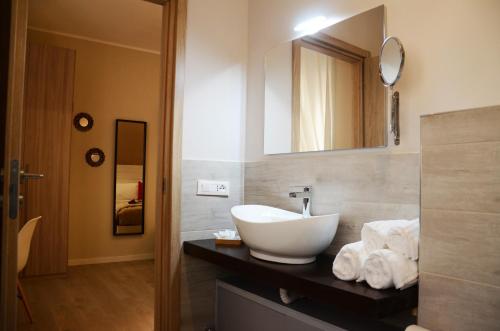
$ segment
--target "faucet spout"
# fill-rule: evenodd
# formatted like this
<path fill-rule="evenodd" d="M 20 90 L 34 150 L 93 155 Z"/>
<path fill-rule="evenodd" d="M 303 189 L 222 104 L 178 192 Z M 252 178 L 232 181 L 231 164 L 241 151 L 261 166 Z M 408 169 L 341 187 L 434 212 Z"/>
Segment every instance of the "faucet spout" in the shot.
<path fill-rule="evenodd" d="M 310 186 L 306 186 L 304 187 L 300 187 L 294 188 L 294 190 L 293 191 L 289 193 L 289 197 L 292 198 L 302 198 L 303 200 L 303 206 L 302 213 L 304 218 L 310 217 L 311 216 L 310 212 L 310 208 L 312 192 L 312 187 Z"/>

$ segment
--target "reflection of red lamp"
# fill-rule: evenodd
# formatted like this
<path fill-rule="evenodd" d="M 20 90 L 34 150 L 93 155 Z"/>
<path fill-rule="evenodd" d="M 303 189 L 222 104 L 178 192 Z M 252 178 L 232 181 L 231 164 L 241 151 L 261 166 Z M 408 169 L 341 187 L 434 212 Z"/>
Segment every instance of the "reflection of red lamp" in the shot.
<path fill-rule="evenodd" d="M 144 182 L 140 181 L 138 183 L 138 195 L 137 193 L 138 200 L 142 201 L 143 199 L 143 183 Z"/>

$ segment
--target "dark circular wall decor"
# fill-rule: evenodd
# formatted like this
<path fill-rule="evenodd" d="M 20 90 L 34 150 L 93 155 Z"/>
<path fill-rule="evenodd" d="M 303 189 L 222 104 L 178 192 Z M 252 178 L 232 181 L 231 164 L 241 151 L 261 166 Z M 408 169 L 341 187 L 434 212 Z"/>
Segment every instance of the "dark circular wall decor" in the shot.
<path fill-rule="evenodd" d="M 94 120 L 93 119 L 91 115 L 87 113 L 79 113 L 73 118 L 73 123 L 76 129 L 83 132 L 88 131 L 93 127 Z"/>
<path fill-rule="evenodd" d="M 101 149 L 97 148 L 90 148 L 86 153 L 85 157 L 86 161 L 90 166 L 94 167 L 98 167 L 102 165 L 104 163 L 105 159 L 105 155 L 103 151 Z"/>

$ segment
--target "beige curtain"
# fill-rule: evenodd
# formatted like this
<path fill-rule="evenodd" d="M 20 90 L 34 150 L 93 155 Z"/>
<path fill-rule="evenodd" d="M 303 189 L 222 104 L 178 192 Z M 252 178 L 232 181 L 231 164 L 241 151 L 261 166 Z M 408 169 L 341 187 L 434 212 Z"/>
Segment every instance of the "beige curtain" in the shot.
<path fill-rule="evenodd" d="M 334 139 L 335 87 L 335 59 L 331 57 L 315 51 L 305 48 L 301 48 L 300 93 L 300 130 L 299 151 L 312 151 L 333 149 L 335 143 Z"/>

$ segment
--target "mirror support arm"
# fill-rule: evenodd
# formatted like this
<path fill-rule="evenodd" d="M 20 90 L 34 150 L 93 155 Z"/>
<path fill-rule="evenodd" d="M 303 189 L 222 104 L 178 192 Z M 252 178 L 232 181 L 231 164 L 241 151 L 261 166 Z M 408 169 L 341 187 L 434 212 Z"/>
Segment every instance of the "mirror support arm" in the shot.
<path fill-rule="evenodd" d="M 399 93 L 400 92 L 396 91 L 392 94 L 391 111 L 391 132 L 394 136 L 394 144 L 399 146 L 400 142 L 400 134 L 399 113 Z"/>

